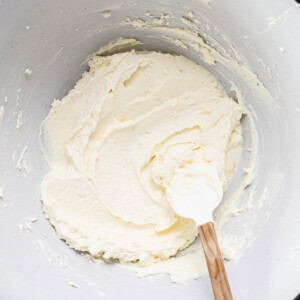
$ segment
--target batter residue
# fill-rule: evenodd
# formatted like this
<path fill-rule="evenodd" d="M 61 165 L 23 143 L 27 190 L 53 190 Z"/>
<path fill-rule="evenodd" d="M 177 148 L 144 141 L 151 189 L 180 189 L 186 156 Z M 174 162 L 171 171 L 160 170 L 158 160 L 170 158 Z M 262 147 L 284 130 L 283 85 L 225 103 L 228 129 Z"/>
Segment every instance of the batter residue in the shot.
<path fill-rule="evenodd" d="M 89 63 L 90 69 L 64 99 L 54 101 L 52 108 L 42 127 L 43 148 L 50 170 L 44 178 L 42 185 L 42 198 L 45 212 L 60 237 L 75 249 L 89 252 L 92 256 L 108 259 L 115 258 L 124 263 L 135 262 L 140 266 L 150 265 L 162 260 L 166 260 L 191 244 L 197 236 L 197 229 L 194 221 L 177 216 L 169 204 L 167 195 L 170 188 L 174 189 L 174 179 L 183 170 L 187 169 L 186 176 L 193 176 L 193 171 L 204 178 L 207 183 L 221 195 L 226 189 L 240 157 L 242 140 L 240 124 L 240 120 L 245 111 L 244 106 L 237 103 L 227 96 L 222 87 L 212 75 L 202 67 L 183 57 L 153 52 L 138 52 L 133 51 L 104 57 L 94 56 Z"/>

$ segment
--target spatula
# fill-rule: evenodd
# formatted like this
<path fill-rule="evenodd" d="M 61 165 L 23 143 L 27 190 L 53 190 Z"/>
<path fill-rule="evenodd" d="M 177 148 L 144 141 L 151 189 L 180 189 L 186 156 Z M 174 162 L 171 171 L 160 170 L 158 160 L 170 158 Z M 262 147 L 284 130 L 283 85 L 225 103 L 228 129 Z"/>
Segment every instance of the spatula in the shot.
<path fill-rule="evenodd" d="M 189 177 L 187 183 L 181 176 L 181 186 L 185 186 L 185 188 L 180 190 L 176 189 L 176 194 L 174 194 L 175 189 L 169 194 L 170 198 L 170 202 L 175 212 L 180 216 L 192 219 L 196 222 L 201 240 L 204 252 L 212 286 L 215 298 L 218 300 L 231 300 L 232 296 L 222 256 L 217 239 L 213 221 L 213 213 L 217 206 L 219 205 L 222 198 L 215 190 L 202 180 L 197 179 L 193 180 Z"/>

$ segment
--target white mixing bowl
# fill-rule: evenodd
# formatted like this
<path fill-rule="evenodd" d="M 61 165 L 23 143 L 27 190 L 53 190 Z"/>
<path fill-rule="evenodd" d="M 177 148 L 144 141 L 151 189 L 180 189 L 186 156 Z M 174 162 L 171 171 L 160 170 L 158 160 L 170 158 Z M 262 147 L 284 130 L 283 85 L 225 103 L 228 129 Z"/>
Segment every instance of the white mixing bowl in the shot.
<path fill-rule="evenodd" d="M 247 106 L 253 113 L 259 137 L 259 154 L 256 180 L 246 192 L 264 200 L 261 210 L 266 211 L 254 222 L 263 224 L 254 228 L 256 238 L 238 262 L 230 262 L 226 264 L 235 299 L 293 299 L 300 291 L 300 157 L 299 153 L 300 139 L 300 9 L 294 0 L 237 1 L 203 0 L 169 0 L 127 1 L 109 0 L 72 1 L 45 0 L 7 1 L 0 1 L 0 106 L 4 112 L 3 123 L 0 132 L 0 185 L 3 189 L 3 198 L 0 202 L 0 299 L 97 299 L 103 297 L 111 299 L 213 299 L 208 276 L 181 286 L 171 283 L 167 276 L 139 278 L 133 273 L 116 266 L 94 263 L 72 250 L 58 238 L 43 214 L 40 198 L 40 181 L 47 168 L 39 148 L 39 127 L 49 110 L 53 98 L 62 98 L 73 86 L 87 67 L 87 57 L 109 42 L 120 37 L 134 37 L 143 42 L 142 48 L 182 54 L 207 67 L 229 89 L 228 83 L 222 74 L 226 71 L 242 91 Z M 159 16 L 163 13 L 170 15 L 169 21 L 172 27 L 183 27 L 180 17 L 192 11 L 199 21 L 196 30 L 210 42 L 215 40 L 221 44 L 234 56 L 234 48 L 247 63 L 275 100 L 269 102 L 252 88 L 243 83 L 234 71 L 226 70 L 220 65 L 211 66 L 202 61 L 201 56 L 189 49 L 180 48 L 153 32 L 130 26 L 118 26 L 127 18 L 152 18 L 146 12 Z M 21 156 L 30 158 L 30 165 L 26 166 L 26 159 L 17 164 Z M 233 47 L 226 44 L 223 35 L 227 37 Z M 27 166 L 32 169 L 30 173 L 23 172 Z"/>

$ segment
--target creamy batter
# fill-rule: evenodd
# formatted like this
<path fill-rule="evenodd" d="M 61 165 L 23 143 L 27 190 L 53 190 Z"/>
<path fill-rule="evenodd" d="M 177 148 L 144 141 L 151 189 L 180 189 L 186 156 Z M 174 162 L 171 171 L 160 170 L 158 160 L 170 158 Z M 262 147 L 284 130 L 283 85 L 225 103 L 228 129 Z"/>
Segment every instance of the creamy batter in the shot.
<path fill-rule="evenodd" d="M 121 263 L 134 262 L 141 266 L 150 265 L 158 261 L 166 260 L 191 244 L 197 236 L 197 228 L 194 221 L 176 215 L 170 204 L 170 195 L 176 195 L 176 191 L 184 191 L 186 182 L 193 176 L 199 176 L 221 197 L 226 189 L 240 157 L 242 140 L 240 120 L 245 111 L 244 107 L 227 96 L 222 87 L 212 75 L 202 67 L 183 57 L 151 52 L 136 52 L 133 51 L 104 57 L 94 56 L 89 63 L 90 68 L 65 98 L 53 102 L 51 110 L 42 127 L 43 150 L 50 169 L 42 184 L 42 198 L 45 212 L 60 237 L 76 250 L 85 251 L 96 257 L 107 259 L 117 258 Z"/>

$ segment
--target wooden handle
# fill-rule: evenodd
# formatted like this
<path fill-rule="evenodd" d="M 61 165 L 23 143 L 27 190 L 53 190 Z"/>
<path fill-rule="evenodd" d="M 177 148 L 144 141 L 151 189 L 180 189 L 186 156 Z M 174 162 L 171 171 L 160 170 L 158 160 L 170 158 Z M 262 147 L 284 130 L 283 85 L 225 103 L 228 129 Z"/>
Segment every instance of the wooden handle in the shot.
<path fill-rule="evenodd" d="M 206 223 L 198 228 L 203 247 L 208 268 L 211 282 L 214 294 L 216 300 L 233 300 L 229 284 L 227 277 L 221 252 L 218 243 L 213 223 Z"/>

